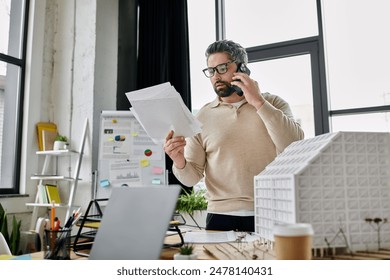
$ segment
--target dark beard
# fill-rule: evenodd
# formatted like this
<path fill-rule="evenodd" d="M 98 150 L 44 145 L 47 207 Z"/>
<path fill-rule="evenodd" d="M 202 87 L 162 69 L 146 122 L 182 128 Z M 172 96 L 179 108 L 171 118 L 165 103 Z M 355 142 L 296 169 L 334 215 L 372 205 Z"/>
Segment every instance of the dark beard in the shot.
<path fill-rule="evenodd" d="M 216 83 L 214 87 L 214 90 L 219 97 L 227 97 L 231 95 L 235 92 L 234 88 L 232 87 L 230 83 L 222 81 L 220 81 Z M 217 84 L 224 84 L 226 86 L 225 88 L 221 90 L 217 90 Z"/>

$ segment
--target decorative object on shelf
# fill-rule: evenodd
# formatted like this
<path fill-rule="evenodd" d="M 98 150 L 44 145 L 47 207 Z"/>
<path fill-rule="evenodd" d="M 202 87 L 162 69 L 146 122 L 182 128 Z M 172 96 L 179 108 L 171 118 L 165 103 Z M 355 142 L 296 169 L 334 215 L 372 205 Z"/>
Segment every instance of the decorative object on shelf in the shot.
<path fill-rule="evenodd" d="M 55 139 L 53 147 L 53 150 L 63 150 L 67 149 L 68 144 L 68 140 L 66 136 L 58 134 Z"/>
<path fill-rule="evenodd" d="M 50 184 L 46 184 L 45 186 L 48 200 L 48 203 L 53 203 L 53 201 L 57 204 L 61 204 L 61 201 L 59 191 L 57 186 L 55 185 Z"/>
<path fill-rule="evenodd" d="M 174 255 L 174 260 L 196 260 L 197 258 L 197 254 L 193 252 L 194 248 L 195 247 L 191 244 L 184 244 L 183 246 L 179 248 L 179 252 L 175 254 Z"/>
<path fill-rule="evenodd" d="M 56 207 L 64 208 L 65 212 L 64 214 L 62 210 L 60 219 L 64 221 L 68 219 L 76 206 L 74 202 L 76 191 L 80 180 L 79 176 L 88 127 L 88 120 L 86 117 L 79 147 L 77 150 L 69 150 L 67 147 L 61 146 L 66 149 L 38 151 L 35 153 L 40 156 L 44 156 L 44 161 L 40 172 L 31 175 L 30 180 L 37 180 L 37 193 L 36 193 L 34 202 L 27 202 L 25 206 L 31 206 L 33 209 L 30 226 L 35 226 L 37 223 L 39 207 L 53 207 L 52 202 L 54 199 Z M 62 197 L 55 198 L 51 197 L 49 199 L 46 186 L 52 184 L 62 188 L 68 187 L 69 190 L 60 191 Z M 67 164 L 71 164 L 74 173 L 70 176 L 67 176 L 60 171 L 58 173 L 58 166 L 64 164 L 64 162 L 59 162 L 66 160 Z M 68 140 L 65 136 L 58 140 Z M 64 182 L 69 182 L 69 184 L 65 184 Z M 63 213 L 65 217 L 61 217 Z"/>
<path fill-rule="evenodd" d="M 57 131 L 45 130 L 44 128 L 42 131 L 42 135 L 43 151 L 48 151 L 53 150 L 54 143 L 56 138 L 58 134 Z"/>
<path fill-rule="evenodd" d="M 37 132 L 37 137 L 38 141 L 39 151 L 50 150 L 54 142 L 54 138 L 51 138 L 51 135 L 57 135 L 57 126 L 55 123 L 47 122 L 40 122 L 36 124 Z M 46 140 L 46 144 L 45 146 L 45 142 Z"/>

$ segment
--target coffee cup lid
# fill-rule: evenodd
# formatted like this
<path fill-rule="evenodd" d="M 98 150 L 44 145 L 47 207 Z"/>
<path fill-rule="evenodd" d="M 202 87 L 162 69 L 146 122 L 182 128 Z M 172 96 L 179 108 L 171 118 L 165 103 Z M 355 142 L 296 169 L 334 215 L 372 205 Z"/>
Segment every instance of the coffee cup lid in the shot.
<path fill-rule="evenodd" d="M 279 236 L 294 236 L 313 235 L 314 233 L 313 229 L 311 225 L 312 224 L 299 223 L 295 223 L 297 224 L 275 224 L 273 230 L 273 234 Z"/>

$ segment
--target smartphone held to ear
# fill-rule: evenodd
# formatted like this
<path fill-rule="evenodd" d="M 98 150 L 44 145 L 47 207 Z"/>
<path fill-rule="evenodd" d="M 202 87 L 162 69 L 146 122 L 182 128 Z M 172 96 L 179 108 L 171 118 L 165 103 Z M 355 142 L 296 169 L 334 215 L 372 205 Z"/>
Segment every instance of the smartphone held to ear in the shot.
<path fill-rule="evenodd" d="M 246 66 L 245 64 L 240 63 L 236 66 L 238 67 L 237 71 L 240 72 L 248 74 L 248 76 L 249 76 L 251 72 L 250 71 Z M 232 91 L 236 92 L 237 95 L 242 96 L 243 94 L 243 92 L 240 87 L 233 85 L 231 86 L 232 90 Z M 234 80 L 237 81 L 241 81 L 239 80 Z"/>

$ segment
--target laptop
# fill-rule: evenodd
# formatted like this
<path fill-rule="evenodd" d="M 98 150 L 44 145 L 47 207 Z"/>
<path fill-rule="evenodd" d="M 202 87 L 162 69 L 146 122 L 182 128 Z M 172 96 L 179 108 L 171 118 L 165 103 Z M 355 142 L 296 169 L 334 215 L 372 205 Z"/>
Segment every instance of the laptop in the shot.
<path fill-rule="evenodd" d="M 170 185 L 158 186 L 148 186 L 116 187 L 112 189 L 112 193 L 104 210 L 103 217 L 90 252 L 89 260 L 155 260 L 160 258 L 161 251 L 163 247 L 165 236 L 174 212 L 177 200 L 181 189 L 179 185 Z"/>

